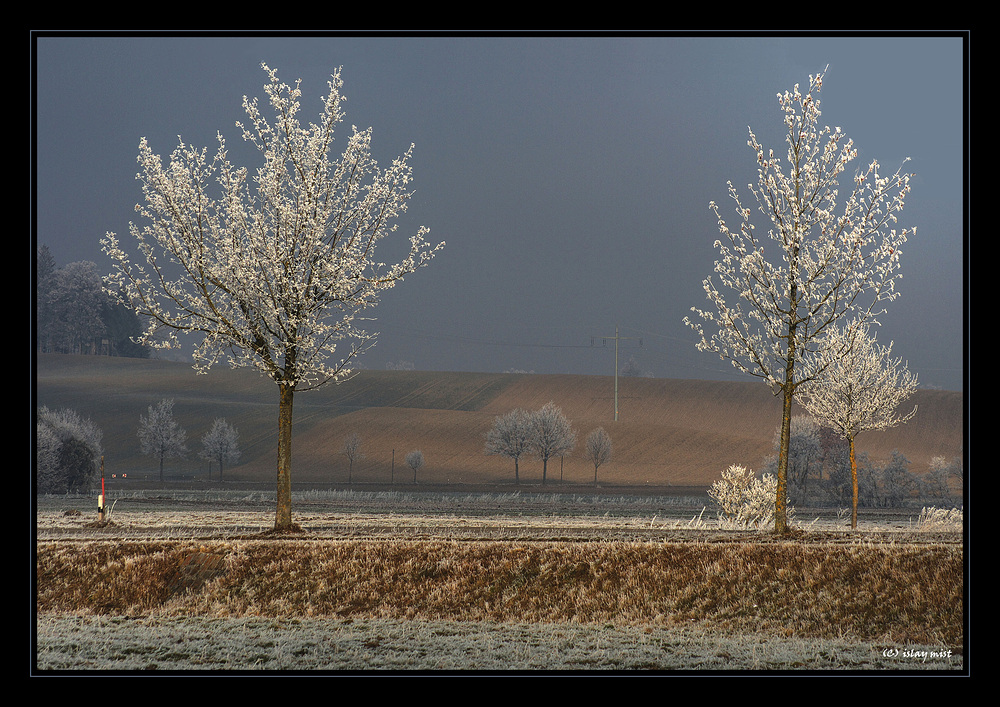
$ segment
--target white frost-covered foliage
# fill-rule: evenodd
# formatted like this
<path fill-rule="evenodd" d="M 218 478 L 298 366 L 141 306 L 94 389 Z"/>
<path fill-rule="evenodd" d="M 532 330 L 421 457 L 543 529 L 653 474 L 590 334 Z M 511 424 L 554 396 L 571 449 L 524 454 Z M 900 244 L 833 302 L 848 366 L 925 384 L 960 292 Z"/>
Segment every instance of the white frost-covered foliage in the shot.
<path fill-rule="evenodd" d="M 822 352 L 816 356 L 818 375 L 803 388 L 799 399 L 806 411 L 820 424 L 830 429 L 848 441 L 852 482 L 852 528 L 856 528 L 860 489 L 856 461 L 855 438 L 860 432 L 887 429 L 906 422 L 916 413 L 916 406 L 908 414 L 901 411 L 900 406 L 917 388 L 917 377 L 909 372 L 901 359 L 890 358 L 892 344 L 880 347 L 866 325 L 831 328 L 826 335 L 827 343 Z"/>
<path fill-rule="evenodd" d="M 163 468 L 165 459 L 185 456 L 188 450 L 186 446 L 187 433 L 174 418 L 173 411 L 174 400 L 170 399 L 165 399 L 154 405 L 149 406 L 147 416 L 140 415 L 140 421 L 138 431 L 141 453 L 153 457 L 159 461 L 160 480 L 163 481 Z"/>
<path fill-rule="evenodd" d="M 951 530 L 961 530 L 964 525 L 964 515 L 963 511 L 957 508 L 948 509 L 942 508 L 937 508 L 932 506 L 923 508 L 918 519 L 917 524 L 918 529 L 926 531 Z"/>
<path fill-rule="evenodd" d="M 827 338 L 828 344 L 818 359 L 820 374 L 800 392 L 799 401 L 807 412 L 820 424 L 832 429 L 845 439 L 850 439 L 862 432 L 888 429 L 906 422 L 916 414 L 916 407 L 905 413 L 900 407 L 917 389 L 917 375 L 910 372 L 902 358 L 891 358 L 892 342 L 884 347 L 880 346 L 867 326 L 830 329 Z"/>
<path fill-rule="evenodd" d="M 554 457 L 563 456 L 571 452 L 576 443 L 577 436 L 570 423 L 560 408 L 551 401 L 532 414 L 533 422 L 531 448 L 534 453 L 543 463 L 543 470 L 542 483 L 546 482 L 548 460 Z"/>
<path fill-rule="evenodd" d="M 774 476 L 765 473 L 759 480 L 749 468 L 734 464 L 723 471 L 721 479 L 714 482 L 708 491 L 709 495 L 717 505 L 720 523 L 723 528 L 744 529 L 761 529 L 772 522 L 775 510 L 774 497 L 777 482 Z M 793 514 L 793 509 L 788 509 L 789 519 Z"/>
<path fill-rule="evenodd" d="M 253 366 L 282 385 L 304 389 L 342 378 L 349 370 L 346 363 L 373 342 L 373 335 L 355 326 L 360 311 L 375 305 L 381 293 L 427 262 L 444 243 L 432 248 L 425 241 L 426 227 L 409 237 L 409 252 L 395 265 L 377 261 L 376 244 L 395 229 L 411 195 L 410 150 L 381 171 L 371 155 L 371 128 L 348 135 L 341 157 L 331 157 L 335 126 L 343 120 L 340 72 L 334 73 L 317 123 L 300 124 L 300 87 L 281 84 L 274 70 L 262 65 L 269 78 L 264 90 L 274 114 L 273 123 L 262 115 L 256 99 L 243 98 L 248 124 L 239 124 L 244 140 L 258 150 L 262 164 L 254 171 L 232 165 L 221 133 L 215 155 L 181 141 L 165 165 L 144 138 L 140 143 L 138 175 L 146 202 L 135 207 L 147 225 L 129 227 L 142 259 L 134 262 L 111 232 L 101 241 L 116 269 L 105 286 L 150 321 L 143 343 L 161 347 L 176 344 L 175 331 L 205 334 L 195 353 L 196 368 L 202 372 L 222 358 L 234 366 Z M 327 363 L 340 341 L 351 340 L 354 345 L 338 363 Z"/>
<path fill-rule="evenodd" d="M 102 443 L 103 433 L 91 420 L 70 409 L 51 410 L 44 406 L 36 412 L 36 458 L 35 462 L 36 490 L 40 493 L 58 493 L 83 490 L 96 473 L 103 450 Z"/>
<path fill-rule="evenodd" d="M 852 319 L 851 327 L 876 322 L 886 303 L 895 299 L 901 248 L 914 229 L 897 230 L 895 225 L 910 189 L 910 175 L 900 170 L 884 176 L 877 161 L 855 172 L 852 187 L 841 194 L 839 181 L 858 152 L 839 127 L 820 127 L 819 95 L 825 74 L 810 76 L 808 93 L 801 93 L 798 86 L 777 96 L 785 121 L 787 150 L 785 162 L 760 143 L 751 128 L 748 143 L 756 155 L 758 178 L 748 186 L 757 208 L 747 207 L 731 182 L 728 189 L 735 208 L 736 224 L 725 221 L 716 202 L 710 202 L 722 237 L 714 244 L 720 255 L 715 264 L 716 279 L 706 278 L 702 284 L 711 308 L 704 310 L 692 307 L 697 319 L 683 319 L 699 336 L 697 348 L 717 354 L 741 371 L 761 379 L 783 395 L 782 440 L 775 504 L 775 531 L 786 530 L 787 447 L 792 403 L 797 387 L 813 379 L 828 329 L 843 320 Z M 753 219 L 758 218 L 767 226 L 759 231 Z"/>
<path fill-rule="evenodd" d="M 318 121 L 300 123 L 300 87 L 281 83 L 275 71 L 262 64 L 269 79 L 264 88 L 274 119 L 264 118 L 256 99 L 243 98 L 248 124 L 238 124 L 245 142 L 259 152 L 259 164 L 254 171 L 231 164 L 222 134 L 214 155 L 180 141 L 165 165 L 144 138 L 139 145 L 139 178 L 146 202 L 135 207 L 146 225 L 129 225 L 140 256 L 135 262 L 111 232 L 101 242 L 115 266 L 104 286 L 149 322 L 141 343 L 162 347 L 175 345 L 177 331 L 203 335 L 194 353 L 195 369 L 203 373 L 221 359 L 233 367 L 253 367 L 277 383 L 279 398 L 275 529 L 291 530 L 291 448 L 294 393 L 345 379 L 353 359 L 374 343 L 375 335 L 358 326 L 364 311 L 377 305 L 383 292 L 428 262 L 444 244 L 432 246 L 424 240 L 428 230 L 422 226 L 408 237 L 408 246 L 394 265 L 378 260 L 377 247 L 383 239 L 396 233 L 412 194 L 410 159 L 413 146 L 383 170 L 371 155 L 372 130 L 355 130 L 343 140 L 340 155 L 333 155 L 335 127 L 343 121 L 340 71 L 333 73 Z M 341 342 L 350 342 L 348 350 L 336 351 Z"/>
<path fill-rule="evenodd" d="M 514 460 L 515 483 L 519 483 L 519 461 L 522 456 L 530 451 L 533 432 L 533 417 L 531 412 L 518 408 L 495 418 L 493 424 L 486 434 L 486 454 L 502 456 Z"/>
<path fill-rule="evenodd" d="M 219 466 L 219 474 L 221 479 L 224 466 L 236 463 L 241 455 L 238 442 L 238 430 L 223 418 L 216 418 L 209 432 L 202 437 L 202 458 L 217 462 Z"/>
<path fill-rule="evenodd" d="M 885 176 L 876 160 L 855 174 L 852 189 L 842 196 L 837 183 L 858 152 L 840 128 L 820 127 L 819 95 L 824 75 L 810 76 L 809 93 L 801 94 L 798 85 L 778 97 L 787 130 L 786 163 L 759 143 L 751 129 L 748 143 L 757 156 L 758 181 L 747 185 L 768 228 L 762 236 L 751 219 L 754 210 L 745 206 L 733 184 L 728 185 L 739 223 L 734 228 L 721 216 L 717 203 L 711 202 L 723 238 L 714 243 L 720 254 L 715 269 L 719 280 L 704 279 L 704 290 L 715 311 L 692 310 L 714 330 L 707 333 L 700 323 L 684 319 L 700 336 L 699 349 L 717 353 L 745 373 L 763 378 L 775 388 L 812 378 L 814 357 L 829 326 L 854 312 L 854 327 L 873 321 L 884 311 L 882 303 L 895 299 L 901 247 L 915 230 L 893 228 L 910 190 L 910 175 L 900 170 Z M 785 380 L 789 353 L 795 362 L 794 380 Z M 729 290 L 737 296 L 730 300 L 723 291 Z"/>

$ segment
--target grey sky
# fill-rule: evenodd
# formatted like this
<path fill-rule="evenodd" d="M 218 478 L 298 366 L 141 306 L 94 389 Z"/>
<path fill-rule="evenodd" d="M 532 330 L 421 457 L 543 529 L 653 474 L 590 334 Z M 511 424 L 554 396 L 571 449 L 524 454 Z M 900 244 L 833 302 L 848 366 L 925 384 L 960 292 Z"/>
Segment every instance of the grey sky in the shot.
<path fill-rule="evenodd" d="M 893 353 L 905 358 L 924 384 L 956 390 L 962 388 L 965 178 L 967 36 L 776 37 L 612 36 L 599 37 L 87 36 L 36 36 L 36 242 L 48 246 L 59 265 L 86 259 L 111 269 L 97 242 L 108 229 L 125 237 L 141 193 L 135 178 L 138 142 L 143 135 L 164 156 L 182 139 L 214 150 L 217 130 L 236 148 L 243 95 L 262 96 L 264 60 L 288 83 L 302 78 L 305 116 L 316 116 L 331 70 L 342 65 L 347 115 L 343 129 L 373 126 L 375 156 L 384 164 L 414 143 L 415 196 L 402 231 L 428 225 L 431 239 L 448 245 L 429 266 L 386 295 L 377 311 L 379 342 L 363 361 L 371 369 L 404 359 L 420 369 L 612 374 L 613 348 L 598 348 L 620 326 L 623 359 L 633 355 L 642 369 L 660 377 L 750 380 L 716 358 L 694 350 L 695 335 L 681 323 L 691 307 L 706 304 L 701 282 L 712 270 L 718 233 L 709 201 L 728 207 L 727 180 L 742 188 L 757 175 L 754 156 L 746 144 L 748 125 L 783 157 L 784 133 L 775 96 L 829 66 L 821 96 L 824 124 L 840 126 L 859 148 L 858 166 L 878 158 L 884 171 L 893 171 L 909 156 L 907 170 L 917 174 L 900 224 L 918 228 L 903 254 L 902 297 L 891 305 L 878 339 L 895 342 Z"/>

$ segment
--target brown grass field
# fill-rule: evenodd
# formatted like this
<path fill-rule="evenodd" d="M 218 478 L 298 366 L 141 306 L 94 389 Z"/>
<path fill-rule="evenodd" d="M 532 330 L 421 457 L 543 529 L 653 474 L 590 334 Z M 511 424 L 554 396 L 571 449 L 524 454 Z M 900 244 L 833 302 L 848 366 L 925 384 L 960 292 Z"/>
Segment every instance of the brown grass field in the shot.
<path fill-rule="evenodd" d="M 77 409 L 104 430 L 106 475 L 114 505 L 109 522 L 97 524 L 94 497 L 39 496 L 34 510 L 35 674 L 110 672 L 325 672 L 337 674 L 490 673 L 857 672 L 887 675 L 966 672 L 968 614 L 964 535 L 960 529 L 926 530 L 913 525 L 918 508 L 862 516 L 859 531 L 846 531 L 834 508 L 800 512 L 790 538 L 757 531 L 724 531 L 712 523 L 704 490 L 729 463 L 758 464 L 771 451 L 779 404 L 762 384 L 621 378 L 619 422 L 613 420 L 613 379 L 593 377 L 364 371 L 350 382 L 296 398 L 293 517 L 304 532 L 288 536 L 271 535 L 277 400 L 272 385 L 245 371 L 223 371 L 198 378 L 185 364 L 59 356 L 38 360 L 36 404 Z M 578 454 L 550 463 L 548 488 L 541 488 L 539 462 L 521 463 L 522 485 L 514 487 L 512 463 L 483 455 L 483 437 L 493 417 L 517 406 L 534 409 L 551 400 L 562 407 L 582 438 L 599 424 L 611 433 L 616 455 L 599 473 L 599 485 Z M 193 450 L 215 417 L 225 417 L 239 428 L 244 458 L 219 481 L 195 458 L 168 461 L 167 483 L 157 481 L 155 463 L 138 455 L 137 417 L 162 397 L 171 397 Z M 920 390 L 918 416 L 903 428 L 862 440 L 861 448 L 878 459 L 899 448 L 920 474 L 934 455 L 962 454 L 962 393 Z M 340 446 L 351 431 L 361 435 L 366 456 L 349 484 Z M 422 449 L 427 461 L 415 485 L 401 458 L 411 449 Z"/>

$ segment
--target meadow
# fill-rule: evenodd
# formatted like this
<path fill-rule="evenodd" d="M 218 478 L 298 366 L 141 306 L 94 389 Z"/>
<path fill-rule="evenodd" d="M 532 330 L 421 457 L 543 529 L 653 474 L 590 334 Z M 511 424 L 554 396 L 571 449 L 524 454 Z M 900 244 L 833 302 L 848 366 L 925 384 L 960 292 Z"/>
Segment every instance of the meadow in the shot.
<path fill-rule="evenodd" d="M 272 386 L 246 371 L 221 371 L 199 378 L 183 363 L 42 355 L 36 375 L 37 405 L 74 408 L 103 428 L 109 517 L 97 523 L 96 494 L 37 496 L 34 510 L 34 672 L 38 674 L 299 672 L 340 674 L 623 674 L 771 672 L 960 673 L 966 669 L 967 607 L 964 528 L 922 524 L 919 506 L 862 511 L 858 531 L 850 532 L 840 508 L 798 509 L 792 536 L 722 528 L 710 507 L 706 487 L 732 462 L 756 466 L 772 450 L 778 403 L 763 385 L 631 378 L 621 382 L 621 421 L 614 422 L 611 378 L 364 370 L 347 384 L 300 396 L 293 445 L 293 517 L 302 533 L 274 535 L 274 442 L 277 402 Z M 599 424 L 611 432 L 615 453 L 598 478 L 578 453 L 552 464 L 544 487 L 537 463 L 522 463 L 520 484 L 514 485 L 512 463 L 483 453 L 483 438 L 492 418 L 516 406 L 534 409 L 551 400 L 561 406 L 582 437 Z M 193 449 L 215 417 L 226 417 L 240 429 L 242 460 L 220 476 L 195 455 L 168 462 L 165 482 L 157 480 L 155 461 L 139 455 L 135 429 L 147 406 L 170 396 Z M 962 453 L 963 394 L 949 391 L 919 391 L 921 415 L 909 425 L 862 440 L 862 450 L 879 459 L 900 448 L 920 474 L 935 454 L 951 458 Z M 362 435 L 365 457 L 349 474 L 339 446 L 351 431 Z M 421 449 L 428 461 L 415 481 L 400 460 L 409 449 Z"/>
<path fill-rule="evenodd" d="M 609 673 L 636 675 L 681 672 L 962 672 L 965 655 L 963 537 L 960 528 L 922 527 L 914 514 L 870 518 L 861 532 L 849 532 L 835 513 L 800 521 L 792 538 L 779 538 L 767 532 L 723 530 L 693 497 L 603 497 L 570 493 L 304 492 L 295 495 L 300 534 L 276 536 L 271 532 L 267 493 L 155 491 L 120 497 L 105 524 L 81 508 L 90 499 L 42 496 L 38 502 L 36 554 L 36 670 L 41 672 L 316 672 L 364 674 Z"/>

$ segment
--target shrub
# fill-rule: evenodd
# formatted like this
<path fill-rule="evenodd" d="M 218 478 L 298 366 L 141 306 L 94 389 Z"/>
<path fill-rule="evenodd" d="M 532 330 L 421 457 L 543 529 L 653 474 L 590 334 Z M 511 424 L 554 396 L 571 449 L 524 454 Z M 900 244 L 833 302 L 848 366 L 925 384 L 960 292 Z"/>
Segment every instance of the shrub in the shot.
<path fill-rule="evenodd" d="M 36 411 L 36 457 L 35 461 L 36 491 L 40 493 L 82 492 L 96 475 L 102 452 L 102 432 L 91 420 L 70 409 L 51 410 L 43 406 Z"/>
<path fill-rule="evenodd" d="M 749 468 L 734 464 L 722 472 L 722 478 L 718 481 L 714 482 L 708 492 L 717 505 L 720 523 L 725 527 L 740 529 L 763 528 L 773 522 L 774 518 L 777 479 L 770 474 L 765 474 L 758 480 Z M 787 510 L 788 521 L 792 520 L 793 510 L 790 506 Z"/>

